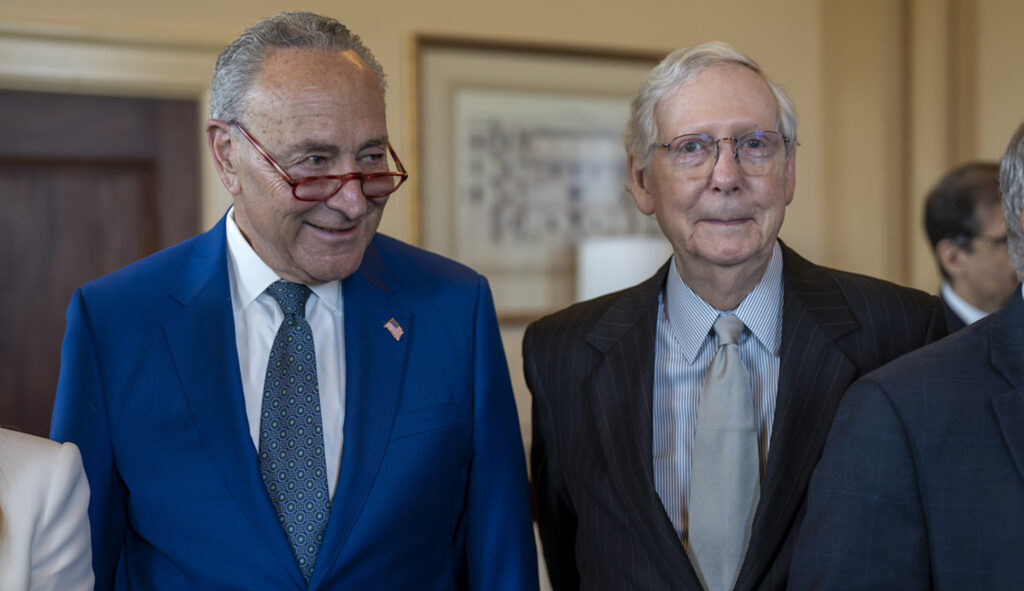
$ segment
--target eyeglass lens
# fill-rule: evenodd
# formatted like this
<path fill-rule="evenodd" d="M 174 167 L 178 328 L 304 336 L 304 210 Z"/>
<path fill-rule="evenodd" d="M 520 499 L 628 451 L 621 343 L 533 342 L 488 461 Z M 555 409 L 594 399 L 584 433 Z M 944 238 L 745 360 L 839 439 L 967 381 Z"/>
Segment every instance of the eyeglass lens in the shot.
<path fill-rule="evenodd" d="M 679 168 L 695 175 L 706 174 L 721 155 L 720 151 L 724 149 L 729 152 L 728 148 L 722 148 L 719 143 L 726 140 L 735 144 L 731 154 L 738 158 L 741 169 L 748 175 L 761 175 L 773 171 L 784 158 L 785 152 L 785 141 L 781 133 L 770 131 L 757 131 L 743 135 L 739 138 L 715 138 L 702 134 L 688 134 L 677 137 L 666 146 L 674 164 Z"/>
<path fill-rule="evenodd" d="M 343 184 L 352 180 L 360 179 L 362 184 L 362 194 L 367 197 L 383 197 L 395 191 L 402 179 L 398 173 L 383 173 L 366 176 L 348 175 L 342 178 L 304 179 L 298 179 L 293 192 L 297 198 L 305 200 L 322 200 L 328 198 L 338 192 Z"/>
<path fill-rule="evenodd" d="M 304 177 L 293 180 L 259 142 L 258 143 L 238 121 L 233 120 L 228 124 L 237 128 L 256 150 L 288 183 L 292 188 L 294 197 L 301 200 L 310 201 L 326 200 L 338 192 L 344 184 L 352 180 L 360 181 L 363 196 L 370 198 L 380 198 L 388 195 L 396 190 L 408 176 L 389 143 L 388 151 L 398 172 L 391 172 L 390 166 L 386 167 L 390 172 L 360 173 L 352 173 L 319 177 Z"/>

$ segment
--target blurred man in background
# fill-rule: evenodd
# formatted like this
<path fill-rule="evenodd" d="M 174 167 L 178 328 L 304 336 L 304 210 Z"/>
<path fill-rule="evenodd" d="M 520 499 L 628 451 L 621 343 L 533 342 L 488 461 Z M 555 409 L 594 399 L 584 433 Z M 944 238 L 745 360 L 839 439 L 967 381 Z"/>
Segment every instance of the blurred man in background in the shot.
<path fill-rule="evenodd" d="M 950 332 L 960 329 L 1001 308 L 1011 295 L 1018 280 L 1007 256 L 1007 233 L 1003 218 L 998 180 L 999 166 L 993 162 L 976 162 L 960 166 L 943 177 L 929 193 L 925 204 L 924 225 L 942 276 L 941 295 Z"/>

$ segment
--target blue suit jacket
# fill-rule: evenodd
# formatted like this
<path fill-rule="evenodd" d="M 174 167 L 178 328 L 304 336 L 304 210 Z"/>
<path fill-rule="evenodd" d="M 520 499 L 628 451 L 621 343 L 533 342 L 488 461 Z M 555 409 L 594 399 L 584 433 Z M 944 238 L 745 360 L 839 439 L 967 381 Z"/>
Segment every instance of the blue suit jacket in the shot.
<path fill-rule="evenodd" d="M 796 545 L 790 589 L 999 589 L 1024 589 L 1024 330 L 1024 305 L 1019 288 L 1006 307 L 945 339 L 907 355 L 855 383 L 844 398 L 810 487 L 807 513 Z"/>
<path fill-rule="evenodd" d="M 70 301 L 52 429 L 53 438 L 80 446 L 93 494 L 90 509 L 97 588 L 260 590 L 307 589 L 261 479 L 245 413 L 232 314 L 223 219 L 213 230 L 81 287 Z M 378 234 L 371 243 L 358 271 L 343 281 L 347 391 L 343 452 L 328 528 L 308 589 L 536 589 L 537 577 L 522 442 L 489 287 L 483 277 L 457 264 Z M 384 326 L 393 317 L 405 332 L 396 340 Z"/>

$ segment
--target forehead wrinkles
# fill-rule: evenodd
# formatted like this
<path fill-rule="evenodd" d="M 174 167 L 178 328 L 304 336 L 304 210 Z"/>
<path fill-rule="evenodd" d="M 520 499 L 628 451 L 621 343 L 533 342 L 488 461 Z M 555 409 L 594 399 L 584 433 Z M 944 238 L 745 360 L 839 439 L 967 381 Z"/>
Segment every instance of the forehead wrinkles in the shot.
<path fill-rule="evenodd" d="M 385 113 L 382 101 L 366 94 L 359 97 L 329 93 L 322 95 L 318 92 L 296 92 L 294 100 L 286 93 L 276 93 L 282 102 L 265 100 L 255 101 L 249 113 L 247 127 L 271 148 L 279 151 L 300 150 L 314 146 L 336 147 L 340 152 L 353 151 L 369 145 L 383 144 L 387 136 Z"/>
<path fill-rule="evenodd" d="M 331 85 L 311 84 L 301 87 L 293 87 L 285 85 L 262 84 L 254 86 L 251 94 L 253 106 L 260 110 L 264 116 L 287 114 L 294 116 L 318 117 L 322 118 L 337 117 L 344 119 L 352 119 L 383 114 L 384 108 L 383 98 L 381 94 L 370 89 L 359 89 L 351 88 L 347 91 L 335 87 Z"/>

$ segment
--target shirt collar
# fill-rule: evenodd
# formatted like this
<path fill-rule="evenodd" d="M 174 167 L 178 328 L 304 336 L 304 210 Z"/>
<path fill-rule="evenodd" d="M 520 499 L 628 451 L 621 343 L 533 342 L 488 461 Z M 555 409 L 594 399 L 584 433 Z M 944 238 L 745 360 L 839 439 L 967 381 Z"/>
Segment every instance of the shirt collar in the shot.
<path fill-rule="evenodd" d="M 946 303 L 961 320 L 968 325 L 979 320 L 987 315 L 985 312 L 971 305 L 954 291 L 951 285 L 948 281 L 943 281 L 941 287 L 941 294 Z"/>
<path fill-rule="evenodd" d="M 242 234 L 235 221 L 232 206 L 228 212 L 226 222 L 226 234 L 229 263 L 229 271 L 231 278 L 233 312 L 237 314 L 258 298 L 272 284 L 281 279 L 257 254 Z M 333 311 L 341 311 L 341 281 L 331 281 L 318 285 L 308 286 L 316 297 Z"/>
<path fill-rule="evenodd" d="M 674 255 L 670 265 L 664 293 L 665 311 L 681 352 L 689 363 L 693 363 L 707 339 L 720 312 L 704 301 L 683 282 L 674 263 Z M 744 324 L 765 349 L 777 356 L 781 341 L 782 268 L 783 264 L 781 248 L 776 240 L 766 271 L 760 281 L 733 312 Z"/>

